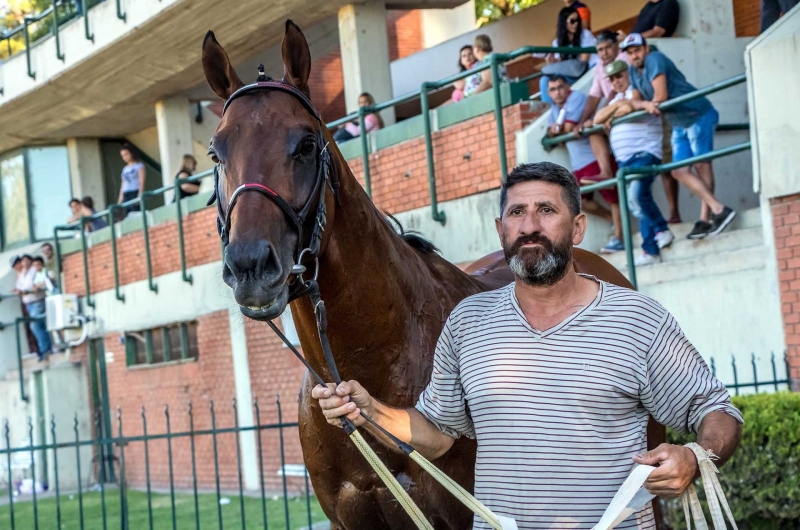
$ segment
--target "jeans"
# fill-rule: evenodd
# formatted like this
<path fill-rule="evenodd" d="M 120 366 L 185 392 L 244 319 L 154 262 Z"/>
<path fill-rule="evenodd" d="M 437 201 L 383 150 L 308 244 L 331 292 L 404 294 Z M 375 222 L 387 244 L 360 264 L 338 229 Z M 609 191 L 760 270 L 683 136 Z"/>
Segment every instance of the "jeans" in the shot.
<path fill-rule="evenodd" d="M 335 131 L 333 135 L 334 141 L 338 144 L 357 138 L 350 133 L 350 132 L 343 128 L 342 128 Z"/>
<path fill-rule="evenodd" d="M 712 107 L 707 113 L 702 116 L 693 124 L 687 128 L 679 127 L 673 127 L 672 138 L 671 137 L 673 162 L 685 160 L 692 157 L 706 154 L 713 151 L 714 136 L 719 119 L 719 113 Z"/>
<path fill-rule="evenodd" d="M 655 176 L 650 175 L 628 184 L 628 204 L 632 214 L 639 220 L 639 226 L 643 241 L 642 248 L 648 254 L 655 256 L 659 255 L 660 251 L 655 239 L 656 234 L 669 228 L 653 198 L 651 189 Z M 619 167 L 640 167 L 660 164 L 662 160 L 649 153 L 642 152 L 635 155 L 628 160 L 619 162 Z"/>
<path fill-rule="evenodd" d="M 44 317 L 30 322 L 29 326 L 35 337 L 38 345 L 39 358 L 41 359 L 49 353 L 52 348 L 51 340 L 48 332 L 46 328 L 46 323 Z M 26 304 L 26 308 L 31 318 L 42 317 L 45 315 L 45 300 L 43 299 L 38 301 Z"/>
<path fill-rule="evenodd" d="M 138 190 L 129 191 L 123 192 L 123 198 L 122 196 L 123 203 L 137 198 L 139 194 Z M 126 208 L 126 212 L 129 213 L 140 210 L 140 204 L 136 203 L 138 204 L 131 205 Z"/>
<path fill-rule="evenodd" d="M 548 85 L 550 77 L 546 75 L 540 77 L 540 83 L 541 100 L 546 103 L 552 104 L 553 102 L 549 95 L 548 90 Z M 574 84 L 578 79 L 578 78 L 568 76 L 564 76 L 570 86 Z"/>

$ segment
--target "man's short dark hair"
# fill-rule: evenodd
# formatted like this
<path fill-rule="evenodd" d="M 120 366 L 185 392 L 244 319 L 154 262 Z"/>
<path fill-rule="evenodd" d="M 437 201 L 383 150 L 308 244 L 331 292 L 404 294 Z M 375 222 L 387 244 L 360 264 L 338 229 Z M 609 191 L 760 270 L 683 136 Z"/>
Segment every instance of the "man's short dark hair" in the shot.
<path fill-rule="evenodd" d="M 44 266 L 44 260 L 41 256 L 37 256 L 32 259 L 33 264 L 38 262 L 43 264 Z"/>
<path fill-rule="evenodd" d="M 596 43 L 607 42 L 612 42 L 617 43 L 617 33 L 607 29 L 600 32 L 596 37 Z"/>
<path fill-rule="evenodd" d="M 70 206 L 75 203 L 81 203 L 80 199 L 74 197 L 72 198 L 71 198 L 68 204 Z"/>
<path fill-rule="evenodd" d="M 509 174 L 501 186 L 500 199 L 500 217 L 502 217 L 507 200 L 508 190 L 520 182 L 539 181 L 551 183 L 558 185 L 562 188 L 562 198 L 567 205 L 573 217 L 578 215 L 581 210 L 581 199 L 580 190 L 577 180 L 571 172 L 560 165 L 548 162 L 522 164 L 514 168 Z"/>
<path fill-rule="evenodd" d="M 561 81 L 569 85 L 569 83 L 565 76 L 558 74 L 554 74 L 556 75 L 549 76 L 548 84 Z"/>

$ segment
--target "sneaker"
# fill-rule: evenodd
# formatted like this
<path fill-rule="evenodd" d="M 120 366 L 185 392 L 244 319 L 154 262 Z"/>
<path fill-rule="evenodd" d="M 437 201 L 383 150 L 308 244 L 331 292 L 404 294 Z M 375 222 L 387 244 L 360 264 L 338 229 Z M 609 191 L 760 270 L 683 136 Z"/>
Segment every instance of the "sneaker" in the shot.
<path fill-rule="evenodd" d="M 663 249 L 670 246 L 674 240 L 674 235 L 669 229 L 664 231 L 658 232 L 655 236 L 655 240 L 659 249 Z"/>
<path fill-rule="evenodd" d="M 736 217 L 736 212 L 727 206 L 718 214 L 713 214 L 712 216 L 711 229 L 708 231 L 707 236 L 715 236 L 722 232 L 731 222 Z"/>
<path fill-rule="evenodd" d="M 658 263 L 661 263 L 662 259 L 660 255 L 652 255 L 645 252 L 635 258 L 634 263 L 637 267 L 650 265 Z"/>
<path fill-rule="evenodd" d="M 616 237 L 612 237 L 606 245 L 599 251 L 604 254 L 609 254 L 625 250 L 624 244 Z"/>
<path fill-rule="evenodd" d="M 691 232 L 687 236 L 687 238 L 692 240 L 701 239 L 707 236 L 712 227 L 711 223 L 705 222 L 707 221 L 698 220 L 695 224 Z"/>

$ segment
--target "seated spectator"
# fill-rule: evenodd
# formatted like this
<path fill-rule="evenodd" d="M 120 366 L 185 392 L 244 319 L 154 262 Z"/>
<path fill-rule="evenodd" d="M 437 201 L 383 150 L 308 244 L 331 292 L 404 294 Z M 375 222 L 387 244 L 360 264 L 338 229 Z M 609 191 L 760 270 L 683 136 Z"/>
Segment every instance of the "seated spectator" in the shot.
<path fill-rule="evenodd" d="M 762 33 L 778 20 L 782 16 L 789 12 L 794 6 L 798 4 L 798 0 L 762 0 L 761 7 L 761 33 Z"/>
<path fill-rule="evenodd" d="M 95 215 L 97 212 L 94 207 L 94 203 L 91 196 L 84 196 L 81 201 L 85 215 L 90 216 Z M 108 226 L 107 221 L 101 217 L 96 217 L 87 223 L 88 231 L 96 231 Z"/>
<path fill-rule="evenodd" d="M 550 75 L 558 75 L 564 78 L 570 86 L 574 84 L 586 71 L 597 63 L 598 59 L 597 55 L 585 53 L 579 54 L 568 54 L 550 53 L 543 56 L 547 63 L 542 69 L 543 75 L 540 79 L 540 89 L 542 101 L 549 103 L 553 103 L 548 94 L 548 81 Z M 596 43 L 595 36 L 587 29 L 583 29 L 582 20 L 577 10 L 571 7 L 565 7 L 560 11 L 557 24 L 556 37 L 552 43 L 552 47 L 573 47 L 577 48 L 594 47 Z M 541 53 L 535 55 L 541 57 Z"/>
<path fill-rule="evenodd" d="M 182 164 L 175 177 L 175 179 L 182 178 L 188 178 L 196 171 L 197 161 L 194 156 L 188 154 L 183 156 Z M 197 195 L 200 189 L 200 182 L 185 182 L 180 185 L 179 192 L 179 198 L 182 199 L 190 196 Z"/>
<path fill-rule="evenodd" d="M 550 111 L 547 136 L 555 136 L 566 133 L 571 132 L 578 123 L 586 103 L 586 95 L 577 91 L 572 91 L 563 77 L 555 75 L 549 81 L 549 93 L 554 103 Z M 599 166 L 594 156 L 588 139 L 580 138 L 565 143 L 568 152 L 573 173 L 580 185 L 588 185 L 602 180 Z M 621 223 L 618 195 L 615 187 L 600 190 L 601 195 L 611 207 L 611 219 L 614 226 L 615 234 L 600 252 L 611 253 L 623 250 Z M 583 209 L 588 213 L 594 214 L 603 207 L 593 201 L 591 196 L 584 196 L 582 198 Z"/>
<path fill-rule="evenodd" d="M 637 33 L 641 35 L 645 38 L 653 38 L 672 37 L 677 27 L 679 21 L 680 7 L 677 0 L 649 0 L 644 6 L 640 12 L 631 33 Z"/>
<path fill-rule="evenodd" d="M 464 90 L 464 97 L 468 97 L 475 94 L 491 89 L 493 85 L 491 68 L 487 68 L 466 78 Z M 493 52 L 493 48 L 490 36 L 483 34 L 475 36 L 473 47 L 473 54 L 477 61 L 473 66 L 473 68 L 490 62 Z M 504 65 L 499 65 L 498 70 L 499 76 L 501 80 L 508 80 L 508 75 Z"/>
<path fill-rule="evenodd" d="M 612 119 L 645 108 L 641 95 L 630 86 L 628 63 L 621 61 L 615 61 L 605 66 L 604 70 L 613 87 L 615 95 L 608 106 L 598 111 L 595 122 L 609 128 L 611 145 L 619 167 L 640 167 L 662 164 L 662 141 L 663 131 L 661 121 L 657 116 L 650 115 L 632 122 L 623 123 L 610 127 Z M 660 250 L 672 243 L 674 237 L 653 198 L 651 190 L 655 175 L 648 175 L 628 184 L 628 202 L 632 213 L 638 220 L 643 242 L 643 252 L 634 262 L 638 266 L 661 262 Z"/>
<path fill-rule="evenodd" d="M 333 139 L 338 143 L 342 143 L 360 136 L 362 130 L 356 120 L 345 124 L 336 131 L 333 135 Z M 364 120 L 367 133 L 384 128 L 384 123 L 379 113 L 370 113 L 365 116 Z M 373 96 L 369 92 L 364 92 L 358 97 L 359 107 L 373 106 L 376 104 Z"/>
<path fill-rule="evenodd" d="M 576 10 L 579 14 L 581 18 L 583 27 L 586 29 L 591 31 L 591 12 L 588 6 L 581 2 L 577 0 L 563 0 L 566 7 L 570 7 Z"/>
<path fill-rule="evenodd" d="M 469 45 L 466 45 L 461 48 L 458 65 L 460 74 L 472 68 L 477 62 L 473 52 L 473 48 Z M 466 82 L 466 78 L 454 82 L 454 89 L 451 95 L 451 102 L 457 102 L 464 98 L 464 90 Z"/>
<path fill-rule="evenodd" d="M 34 279 L 38 271 L 32 264 L 34 259 L 27 255 L 22 257 L 23 263 L 23 271 L 18 277 L 15 292 L 21 294 L 23 303 L 31 320 L 29 327 L 36 339 L 38 357 L 41 362 L 52 351 L 52 343 L 44 321 L 45 309 L 45 302 L 46 290 L 34 286 Z"/>
<path fill-rule="evenodd" d="M 673 62 L 662 53 L 650 50 L 645 38 L 633 32 L 622 42 L 622 48 L 628 53 L 631 64 L 631 84 L 644 100 L 644 108 L 652 114 L 660 115 L 659 103 L 697 90 L 689 83 Z M 714 136 L 720 116 L 707 98 L 701 97 L 687 101 L 670 109 L 665 115 L 673 129 L 671 142 L 674 162 L 678 162 L 713 151 Z M 714 195 L 714 178 L 712 165 L 709 161 L 692 165 L 698 176 L 693 173 L 691 166 L 673 170 L 673 177 L 692 191 L 702 201 L 700 217 L 687 237 L 692 240 L 720 234 L 736 216 L 736 212 L 718 201 Z"/>

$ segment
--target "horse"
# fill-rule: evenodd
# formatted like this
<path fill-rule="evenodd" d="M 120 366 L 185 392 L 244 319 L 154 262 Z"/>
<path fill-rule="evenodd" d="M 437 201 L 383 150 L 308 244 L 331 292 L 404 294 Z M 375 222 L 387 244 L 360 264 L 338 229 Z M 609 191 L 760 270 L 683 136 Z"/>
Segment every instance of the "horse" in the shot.
<path fill-rule="evenodd" d="M 324 201 L 326 220 L 318 251 L 319 290 L 327 308 L 329 341 L 342 377 L 359 381 L 377 398 L 395 407 L 412 407 L 430 379 L 435 343 L 451 310 L 465 297 L 509 283 L 513 278 L 501 254 L 491 255 L 472 266 L 472 276 L 442 258 L 430 243 L 415 235 L 398 233 L 373 204 L 352 173 L 328 131 L 302 98 L 285 90 L 256 90 L 228 99 L 244 85 L 212 31 L 203 41 L 202 62 L 208 84 L 227 104 L 208 151 L 220 174 L 214 190 L 224 215 L 226 249 L 222 273 L 245 317 L 263 321 L 277 318 L 286 309 L 299 251 L 306 246 L 299 233 L 310 233 L 317 219 L 310 215 L 300 228 L 292 224 L 286 206 L 299 211 L 304 205 Z M 339 428 L 328 425 L 311 393 L 314 381 L 306 373 L 299 399 L 299 432 L 305 464 L 320 505 L 335 530 L 412 528 L 411 520 Z M 461 530 L 472 526 L 472 514 L 404 455 L 367 436 L 370 444 L 437 530 Z M 308 45 L 300 28 L 287 20 L 282 45 L 284 74 L 282 82 L 310 98 L 308 83 L 312 63 Z M 303 351 L 312 368 L 331 381 L 319 341 L 314 312 L 309 296 L 299 296 L 290 306 Z M 473 491 L 476 442 L 463 438 L 433 463 L 467 489 Z M 631 285 L 615 268 L 593 253 L 574 249 L 574 269 L 622 285 Z M 313 197 L 325 142 L 334 185 L 323 187 L 318 199 Z M 227 199 L 247 183 L 271 190 L 285 205 L 264 198 L 263 193 L 240 193 L 235 213 Z"/>

